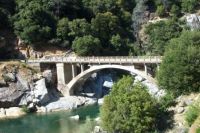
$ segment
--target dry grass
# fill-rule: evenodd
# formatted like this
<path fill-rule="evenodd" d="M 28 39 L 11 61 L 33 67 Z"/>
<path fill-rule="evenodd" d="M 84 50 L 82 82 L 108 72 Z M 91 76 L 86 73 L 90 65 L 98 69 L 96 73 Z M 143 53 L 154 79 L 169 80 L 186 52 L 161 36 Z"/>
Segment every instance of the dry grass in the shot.
<path fill-rule="evenodd" d="M 4 61 L 0 62 L 0 80 L 4 80 L 3 79 L 1 75 L 5 72 L 5 68 L 7 72 L 13 72 L 14 68 L 17 68 L 18 72 L 21 76 L 25 78 L 30 79 L 33 74 L 38 72 L 37 71 L 36 69 L 35 71 L 35 69 L 31 67 L 26 64 L 19 61 Z"/>

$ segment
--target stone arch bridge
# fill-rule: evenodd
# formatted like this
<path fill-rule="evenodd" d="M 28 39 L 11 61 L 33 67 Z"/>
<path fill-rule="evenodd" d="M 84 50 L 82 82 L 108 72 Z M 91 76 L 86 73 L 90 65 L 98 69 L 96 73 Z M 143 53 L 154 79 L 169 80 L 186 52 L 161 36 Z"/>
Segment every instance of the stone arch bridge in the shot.
<path fill-rule="evenodd" d="M 155 81 L 150 70 L 149 71 L 149 66 L 153 64 L 154 65 L 159 69 L 159 65 L 162 61 L 162 57 L 160 56 L 118 56 L 110 57 L 112 56 L 106 57 L 49 57 L 51 56 L 39 59 L 29 60 L 28 59 L 27 63 L 34 66 L 36 64 L 40 66 L 42 72 L 48 65 L 50 65 L 54 64 L 56 67 L 57 77 L 58 89 L 62 92 L 64 96 L 73 95 L 74 89 L 78 81 L 82 80 L 83 81 L 89 77 L 90 77 L 92 73 L 105 69 L 118 69 L 127 71 L 131 73 L 132 74 L 140 76 L 150 82 L 155 83 Z"/>

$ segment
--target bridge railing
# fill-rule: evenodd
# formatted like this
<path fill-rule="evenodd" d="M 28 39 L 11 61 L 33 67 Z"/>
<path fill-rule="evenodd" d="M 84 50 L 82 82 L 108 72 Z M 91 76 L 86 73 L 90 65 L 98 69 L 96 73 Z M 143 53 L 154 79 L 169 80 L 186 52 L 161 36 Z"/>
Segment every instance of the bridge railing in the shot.
<path fill-rule="evenodd" d="M 56 57 L 57 56 L 53 57 L 43 58 L 32 60 L 28 60 L 29 63 L 43 63 L 41 62 L 48 63 L 53 62 L 57 63 L 58 62 L 75 63 L 160 63 L 162 58 L 161 56 L 102 56 L 94 57 L 96 56 L 91 57 L 87 56 L 83 57 Z"/>

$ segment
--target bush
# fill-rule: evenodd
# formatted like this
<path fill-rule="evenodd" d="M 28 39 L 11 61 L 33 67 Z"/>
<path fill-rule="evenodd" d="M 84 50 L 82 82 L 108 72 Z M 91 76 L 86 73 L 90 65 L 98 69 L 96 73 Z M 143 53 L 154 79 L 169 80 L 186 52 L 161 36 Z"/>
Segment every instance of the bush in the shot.
<path fill-rule="evenodd" d="M 100 113 L 103 128 L 110 132 L 118 132 L 125 133 L 132 132 L 139 133 L 150 132 L 155 130 L 156 122 L 157 111 L 156 104 L 156 100 L 150 96 L 150 95 L 144 86 L 139 83 L 133 86 L 133 81 L 132 77 L 124 77 L 116 83 L 113 87 L 110 94 L 104 98 L 104 103 L 101 108 Z"/>
<path fill-rule="evenodd" d="M 198 92 L 200 89 L 200 76 L 199 78 L 200 72 L 200 60 L 199 62 L 200 56 L 200 32 L 194 32 L 196 31 L 191 32 L 187 31 L 189 32 L 184 32 L 179 38 L 173 39 L 170 42 L 169 46 L 168 46 L 164 55 L 162 63 L 158 72 L 157 75 L 158 82 L 160 87 L 164 89 L 172 91 L 176 94 L 178 95 L 184 93 L 194 92 Z"/>

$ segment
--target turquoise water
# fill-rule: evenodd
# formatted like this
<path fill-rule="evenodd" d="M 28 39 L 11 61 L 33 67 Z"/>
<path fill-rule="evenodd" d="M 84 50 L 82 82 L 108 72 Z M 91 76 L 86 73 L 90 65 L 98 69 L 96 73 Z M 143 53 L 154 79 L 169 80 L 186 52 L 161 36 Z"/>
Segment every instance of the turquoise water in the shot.
<path fill-rule="evenodd" d="M 31 114 L 15 119 L 0 120 L 0 133 L 87 133 L 92 130 L 91 127 L 92 123 L 94 123 L 94 118 L 96 118 L 99 114 L 99 106 L 95 105 L 91 105 L 93 106 L 83 107 L 72 111 L 52 112 L 54 113 L 42 114 Z M 80 121 L 69 120 L 71 119 L 69 117 L 75 115 L 79 115 L 80 117 Z M 92 119 L 88 125 L 87 118 L 88 118 Z"/>

